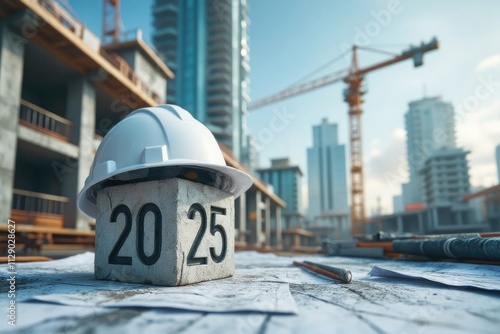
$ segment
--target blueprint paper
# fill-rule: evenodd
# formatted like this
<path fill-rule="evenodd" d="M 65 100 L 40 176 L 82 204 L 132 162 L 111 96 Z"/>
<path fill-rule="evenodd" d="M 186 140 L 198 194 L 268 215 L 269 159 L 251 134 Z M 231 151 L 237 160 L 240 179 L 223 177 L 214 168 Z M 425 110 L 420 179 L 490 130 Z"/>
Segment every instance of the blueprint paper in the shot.
<path fill-rule="evenodd" d="M 419 279 L 423 279 L 444 284 L 449 286 L 466 287 L 472 287 L 487 290 L 493 290 L 500 291 L 500 266 L 444 262 L 398 262 L 386 263 L 379 266 L 374 266 L 368 274 L 372 276 Z"/>
<path fill-rule="evenodd" d="M 296 283 L 299 279 L 289 274 L 284 273 L 278 276 L 269 273 L 269 279 L 255 279 L 255 273 L 251 273 L 247 270 L 237 270 L 235 276 L 231 278 L 210 281 L 178 287 L 164 287 L 140 284 L 132 284 L 119 282 L 96 280 L 93 273 L 94 259 L 94 253 L 87 253 L 55 261 L 17 264 L 17 276 L 22 285 L 18 292 L 18 301 L 34 301 L 73 306 L 104 307 L 135 307 L 162 308 L 217 313 L 246 311 L 281 314 L 296 314 L 297 310 L 295 302 L 290 292 L 287 280 Z M 322 281 L 314 277 L 309 277 L 310 282 Z M 6 268 L 1 268 L 0 274 L 8 274 Z M 305 274 L 298 271 L 297 275 L 302 275 L 308 278 Z"/>

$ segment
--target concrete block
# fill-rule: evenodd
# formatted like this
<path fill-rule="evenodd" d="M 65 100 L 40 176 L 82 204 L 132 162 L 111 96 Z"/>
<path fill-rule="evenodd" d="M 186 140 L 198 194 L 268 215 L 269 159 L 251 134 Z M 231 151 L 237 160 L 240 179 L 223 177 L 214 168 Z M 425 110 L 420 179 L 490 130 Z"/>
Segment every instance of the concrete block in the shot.
<path fill-rule="evenodd" d="M 136 283 L 146 283 L 158 285 L 175 286 L 228 277 L 234 275 L 234 198 L 231 194 L 212 187 L 182 179 L 175 178 L 109 187 L 98 191 L 97 199 L 95 271 L 96 278 Z"/>

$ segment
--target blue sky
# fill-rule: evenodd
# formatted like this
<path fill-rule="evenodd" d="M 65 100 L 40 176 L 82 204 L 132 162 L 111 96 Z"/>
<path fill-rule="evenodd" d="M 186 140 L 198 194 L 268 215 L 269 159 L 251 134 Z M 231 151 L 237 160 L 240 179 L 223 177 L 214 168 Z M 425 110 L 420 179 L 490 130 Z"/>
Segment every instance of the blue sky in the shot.
<path fill-rule="evenodd" d="M 357 42 L 397 53 L 410 45 L 430 40 L 434 35 L 439 39 L 441 48 L 425 55 L 423 67 L 414 68 L 410 60 L 369 74 L 365 81 L 368 89 L 363 107 L 363 135 L 367 210 L 375 206 L 377 196 L 381 196 L 383 209 L 389 212 L 391 208 L 391 197 L 400 191 L 398 184 L 406 178 L 404 116 L 409 101 L 424 97 L 424 85 L 427 96 L 439 95 L 456 106 L 460 113 L 457 124 L 457 140 L 459 145 L 472 151 L 469 157 L 473 185 L 490 185 L 497 182 L 494 160 L 494 146 L 500 143 L 500 19 L 500 1 L 488 0 L 477 1 L 467 0 L 403 0 L 399 1 L 377 0 L 249 0 L 250 20 L 251 98 L 257 99 L 284 88 L 341 53 L 342 47 Z M 306 150 L 312 143 L 312 126 L 319 123 L 324 117 L 339 124 L 339 141 L 348 145 L 347 107 L 342 98 L 343 82 L 328 87 L 254 111 L 249 116 L 249 129 L 261 146 L 261 166 L 268 166 L 270 158 L 288 156 L 305 171 L 307 167 Z M 151 0 L 122 0 L 122 19 L 126 30 L 140 27 L 149 38 L 151 30 Z M 102 4 L 100 0 L 71 0 L 71 4 L 82 21 L 94 31 L 100 34 Z M 289 124 L 271 139 L 261 135 L 278 111 L 291 114 Z M 386 56 L 360 52 L 360 66 L 383 60 Z M 348 67 L 348 59 L 344 59 L 318 74 L 324 74 Z M 488 92 L 475 99 L 478 90 Z M 381 20 L 380 13 L 392 13 Z M 372 35 L 360 40 L 362 33 Z"/>

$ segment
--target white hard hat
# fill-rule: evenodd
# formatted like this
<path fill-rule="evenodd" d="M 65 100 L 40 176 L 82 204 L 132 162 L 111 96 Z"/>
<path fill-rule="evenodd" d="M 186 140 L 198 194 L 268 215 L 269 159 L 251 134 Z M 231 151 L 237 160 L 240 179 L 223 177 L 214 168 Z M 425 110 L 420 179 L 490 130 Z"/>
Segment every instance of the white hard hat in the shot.
<path fill-rule="evenodd" d="M 210 131 L 187 111 L 175 105 L 161 105 L 159 106 L 139 109 L 131 113 L 110 130 L 103 139 L 97 151 L 92 165 L 84 186 L 78 196 L 77 203 L 80 210 L 86 214 L 95 218 L 96 214 L 96 191 L 105 187 L 133 182 L 179 177 L 210 185 L 230 193 L 237 198 L 251 186 L 253 181 L 249 175 L 237 169 L 226 166 L 222 153 L 215 139 Z"/>

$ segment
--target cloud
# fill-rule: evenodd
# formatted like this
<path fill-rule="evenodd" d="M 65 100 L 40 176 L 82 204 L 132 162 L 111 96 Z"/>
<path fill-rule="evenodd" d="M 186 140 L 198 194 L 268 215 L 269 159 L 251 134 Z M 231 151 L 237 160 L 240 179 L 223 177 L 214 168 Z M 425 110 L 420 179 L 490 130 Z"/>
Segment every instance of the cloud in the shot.
<path fill-rule="evenodd" d="M 478 64 L 476 68 L 478 71 L 482 71 L 486 69 L 496 67 L 500 65 L 500 54 L 498 54 L 489 57 L 483 60 Z"/>
<path fill-rule="evenodd" d="M 366 170 L 365 179 L 365 197 L 367 213 L 369 214 L 376 203 L 377 197 L 381 197 L 381 203 L 383 212 L 390 212 L 392 207 L 392 197 L 400 193 L 401 189 L 401 184 L 408 180 L 408 169 L 406 159 L 405 147 L 406 139 L 406 130 L 399 128 L 392 132 L 392 138 L 387 146 L 381 147 L 382 141 L 378 140 L 374 140 L 369 144 L 370 152 L 369 156 L 365 161 Z"/>
<path fill-rule="evenodd" d="M 394 138 L 398 140 L 405 140 L 406 138 L 406 130 L 405 130 L 401 128 L 397 128 L 393 133 Z"/>
<path fill-rule="evenodd" d="M 500 101 L 493 101 L 488 105 L 477 109 L 467 114 L 462 121 L 457 123 L 457 142 L 459 146 L 471 151 L 468 157 L 470 169 L 471 183 L 475 186 L 483 185 L 484 186 L 490 186 L 498 181 L 496 176 L 495 147 L 500 144 Z"/>

